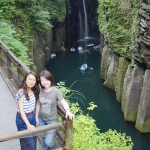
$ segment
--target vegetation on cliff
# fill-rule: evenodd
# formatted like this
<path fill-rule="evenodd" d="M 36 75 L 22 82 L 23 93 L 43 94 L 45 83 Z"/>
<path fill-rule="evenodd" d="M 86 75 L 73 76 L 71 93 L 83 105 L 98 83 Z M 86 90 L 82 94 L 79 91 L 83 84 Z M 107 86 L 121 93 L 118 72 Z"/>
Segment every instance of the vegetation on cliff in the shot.
<path fill-rule="evenodd" d="M 98 19 L 98 23 L 100 31 L 104 36 L 105 40 L 106 41 L 111 45 L 114 51 L 120 55 L 125 57 L 133 61 L 132 48 L 133 43 L 136 43 L 137 37 L 139 33 L 139 28 L 138 23 L 139 25 L 139 19 L 138 15 L 139 7 L 138 9 L 139 2 L 136 0 L 118 0 L 114 1 L 110 0 L 98 0 L 99 4 L 98 9 L 98 15 L 99 13 Z"/>
<path fill-rule="evenodd" d="M 30 46 L 31 41 L 33 37 L 34 33 L 38 32 L 45 33 L 47 29 L 53 27 L 53 22 L 60 22 L 64 21 L 66 14 L 66 5 L 69 5 L 69 0 L 54 0 L 56 1 L 50 0 L 13 0 L 9 1 L 1 1 L 0 4 L 0 32 L 1 34 L 0 39 L 5 43 L 6 43 L 8 47 L 12 50 L 15 55 L 19 58 L 29 67 L 34 63 L 28 63 L 26 62 L 31 62 L 29 57 L 27 55 L 28 50 Z M 10 32 L 8 34 L 7 31 L 8 27 Z M 3 28 L 4 23 L 6 28 Z"/>

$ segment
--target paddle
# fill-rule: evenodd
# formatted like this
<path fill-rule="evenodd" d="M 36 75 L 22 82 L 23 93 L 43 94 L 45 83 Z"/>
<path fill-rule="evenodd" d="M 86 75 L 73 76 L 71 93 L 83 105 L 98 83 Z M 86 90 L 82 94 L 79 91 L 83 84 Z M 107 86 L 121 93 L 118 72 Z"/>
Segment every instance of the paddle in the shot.
<path fill-rule="evenodd" d="M 87 67 L 87 69 L 89 69 L 93 70 L 93 67 Z"/>

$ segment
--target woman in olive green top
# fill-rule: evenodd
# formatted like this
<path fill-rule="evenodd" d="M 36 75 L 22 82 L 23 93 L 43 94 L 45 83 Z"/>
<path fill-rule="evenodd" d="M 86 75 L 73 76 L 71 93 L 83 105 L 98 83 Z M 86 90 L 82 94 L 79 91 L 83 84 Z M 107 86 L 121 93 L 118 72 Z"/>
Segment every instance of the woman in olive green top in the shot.
<path fill-rule="evenodd" d="M 50 124 L 56 123 L 58 118 L 57 107 L 57 101 L 60 101 L 66 111 L 66 117 L 69 117 L 69 119 L 73 119 L 74 118 L 74 114 L 71 113 L 69 109 L 69 107 L 62 94 L 58 88 L 54 87 L 54 79 L 52 75 L 49 71 L 45 70 L 44 70 L 40 73 L 39 78 L 39 79 L 41 87 L 39 98 L 36 105 L 36 121 L 38 125 L 42 126 Z M 42 150 L 47 150 L 49 147 L 51 150 L 55 150 L 54 138 L 55 134 L 55 130 L 50 130 L 52 131 L 48 131 L 43 137 L 42 142 Z"/>

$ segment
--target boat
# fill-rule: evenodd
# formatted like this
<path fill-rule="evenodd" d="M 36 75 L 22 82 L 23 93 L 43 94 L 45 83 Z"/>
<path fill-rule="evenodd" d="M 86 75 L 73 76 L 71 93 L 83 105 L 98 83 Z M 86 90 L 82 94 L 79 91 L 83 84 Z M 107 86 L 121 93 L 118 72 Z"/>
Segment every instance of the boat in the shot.
<path fill-rule="evenodd" d="M 75 52 L 75 48 L 72 47 L 70 50 L 72 51 L 70 52 Z"/>
<path fill-rule="evenodd" d="M 56 57 L 56 53 L 52 53 L 51 55 L 51 59 L 52 58 Z"/>
<path fill-rule="evenodd" d="M 93 46 L 94 50 L 97 50 L 95 51 L 99 50 L 100 46 L 101 45 L 96 45 L 98 46 Z"/>
<path fill-rule="evenodd" d="M 87 68 L 88 67 L 87 64 L 83 64 L 80 68 L 80 71 L 85 71 Z"/>
<path fill-rule="evenodd" d="M 83 49 L 80 45 L 78 48 L 78 52 L 80 53 Z"/>
<path fill-rule="evenodd" d="M 90 44 L 86 45 L 86 48 L 89 48 L 95 45 L 92 43 L 88 43 Z"/>

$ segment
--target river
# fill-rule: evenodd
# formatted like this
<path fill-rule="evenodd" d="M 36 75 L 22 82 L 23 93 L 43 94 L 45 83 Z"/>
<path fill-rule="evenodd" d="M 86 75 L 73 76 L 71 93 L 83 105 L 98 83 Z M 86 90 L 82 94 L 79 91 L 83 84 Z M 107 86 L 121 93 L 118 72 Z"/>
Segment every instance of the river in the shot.
<path fill-rule="evenodd" d="M 84 106 L 81 102 L 81 106 L 84 111 L 85 114 L 86 112 L 86 106 L 87 108 L 89 102 L 94 102 L 98 107 L 93 110 L 90 114 L 96 121 L 97 126 L 100 130 L 100 132 L 104 132 L 111 128 L 117 130 L 118 132 L 125 133 L 132 138 L 132 140 L 134 143 L 134 149 L 132 150 L 150 150 L 150 134 L 142 134 L 134 128 L 135 124 L 135 123 L 126 122 L 124 119 L 123 112 L 122 114 L 120 103 L 118 103 L 116 99 L 115 92 L 103 86 L 104 81 L 100 79 L 100 65 L 101 57 L 99 54 L 99 52 L 92 49 L 90 49 L 90 53 L 79 54 L 77 50 L 77 46 L 82 46 L 84 48 L 89 43 L 93 43 L 96 45 L 100 44 L 99 43 L 99 32 L 98 32 L 91 34 L 88 39 L 82 40 L 80 40 L 76 42 L 72 45 L 76 50 L 75 52 L 70 52 L 70 50 L 71 46 L 68 50 L 67 48 L 67 52 L 63 54 L 57 54 L 56 58 L 53 58 L 49 65 L 46 66 L 47 70 L 49 70 L 53 75 L 55 79 L 55 83 L 57 83 L 61 81 L 65 81 L 67 86 L 69 87 L 75 80 L 76 82 L 72 88 L 79 91 L 85 95 L 86 99 L 84 102 Z M 86 73 L 80 72 L 80 67 L 83 63 L 87 63 L 89 68 L 84 72 Z"/>

